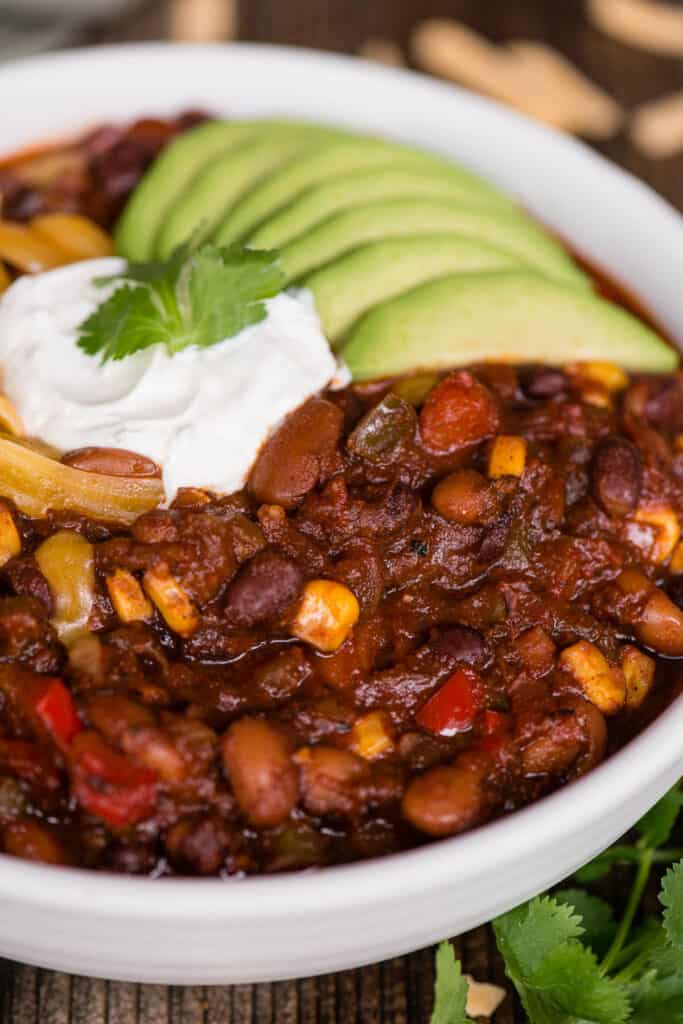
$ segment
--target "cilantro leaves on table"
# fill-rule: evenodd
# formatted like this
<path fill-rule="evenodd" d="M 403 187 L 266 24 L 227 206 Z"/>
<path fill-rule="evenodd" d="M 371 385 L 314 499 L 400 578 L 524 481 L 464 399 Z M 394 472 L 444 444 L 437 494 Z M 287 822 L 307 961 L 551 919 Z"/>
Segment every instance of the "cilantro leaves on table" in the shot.
<path fill-rule="evenodd" d="M 638 838 L 632 843 L 623 842 L 611 847 L 574 877 L 582 885 L 606 875 L 616 863 L 636 868 L 624 913 L 618 923 L 608 902 L 577 886 L 556 891 L 552 896 L 538 897 L 494 920 L 493 926 L 498 948 L 504 959 L 507 974 L 519 994 L 530 1024 L 683 1024 L 683 850 L 667 846 L 677 823 L 683 819 L 683 792 L 676 786 L 635 825 Z M 467 984 L 449 943 L 442 943 L 437 954 L 433 1024 L 462 1024 L 466 1021 Z M 663 912 L 661 916 L 645 916 L 639 925 L 635 923 L 652 870 L 655 865 L 670 865 L 663 878 L 659 899 Z"/>
<path fill-rule="evenodd" d="M 265 300 L 278 294 L 284 286 L 285 278 L 276 252 L 246 249 L 237 244 L 221 248 L 210 244 L 197 247 L 191 243 L 180 246 L 167 260 L 138 263 L 130 262 L 120 274 L 96 281 L 97 285 L 119 285 L 80 326 L 78 344 L 83 351 L 92 356 L 99 355 L 102 363 L 123 358 L 157 344 L 164 344 L 171 355 L 191 346 L 208 347 L 234 336 L 244 328 L 262 321 L 266 316 Z"/>
<path fill-rule="evenodd" d="M 439 945 L 436 955 L 436 971 L 434 1007 L 430 1024 L 472 1024 L 466 1011 L 468 984 L 462 973 L 461 966 L 450 943 L 444 941 Z"/>

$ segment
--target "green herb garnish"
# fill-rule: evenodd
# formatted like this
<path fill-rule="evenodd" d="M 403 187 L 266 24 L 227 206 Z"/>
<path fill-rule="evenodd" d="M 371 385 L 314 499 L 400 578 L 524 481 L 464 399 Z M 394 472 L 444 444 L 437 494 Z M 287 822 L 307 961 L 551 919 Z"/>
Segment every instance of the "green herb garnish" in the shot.
<path fill-rule="evenodd" d="M 164 344 L 171 355 L 191 346 L 208 347 L 234 336 L 246 327 L 262 321 L 266 315 L 265 300 L 279 293 L 286 282 L 276 252 L 245 249 L 238 244 L 222 248 L 210 244 L 199 247 L 187 244 L 178 248 L 167 260 L 142 263 L 129 262 L 121 274 L 96 281 L 100 286 L 120 282 L 119 286 L 79 328 L 78 346 L 89 355 L 100 355 L 102 363 L 123 358 L 157 344 Z"/>
<path fill-rule="evenodd" d="M 683 1024 L 683 858 L 683 850 L 667 846 L 683 807 L 683 795 L 678 787 L 666 795 L 635 827 L 640 836 L 632 843 L 617 843 L 574 876 L 581 885 L 605 876 L 615 864 L 630 865 L 636 869 L 623 917 L 617 924 L 610 904 L 582 888 L 565 889 L 533 900 L 493 921 L 497 945 L 504 959 L 507 974 L 517 990 L 530 1024 Z M 443 942 L 437 951 L 435 997 L 432 1024 L 462 1024 L 466 1021 L 467 982 L 449 944 Z M 659 898 L 663 913 L 635 923 L 653 866 L 675 862 L 664 875 Z"/>

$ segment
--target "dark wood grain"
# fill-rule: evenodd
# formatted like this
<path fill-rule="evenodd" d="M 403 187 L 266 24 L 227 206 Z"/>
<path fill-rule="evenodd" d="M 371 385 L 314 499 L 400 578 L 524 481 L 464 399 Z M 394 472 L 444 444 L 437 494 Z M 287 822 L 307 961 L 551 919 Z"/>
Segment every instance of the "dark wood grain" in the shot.
<path fill-rule="evenodd" d="M 154 986 L 99 982 L 0 961 L 0 1024 L 427 1024 L 431 1010 L 433 979 L 433 951 L 425 950 L 386 963 L 332 976 L 268 985 L 243 985 L 220 988 Z M 496 40 L 515 38 L 542 39 L 559 48 L 629 107 L 683 85 L 683 63 L 643 54 L 605 38 L 583 20 L 582 0 L 343 0 L 242 0 L 239 12 L 239 35 L 244 39 L 308 46 L 353 53 L 370 37 L 390 38 L 406 48 L 412 26 L 421 18 L 434 15 L 459 17 Z M 645 158 L 622 136 L 600 147 L 605 154 L 646 180 L 683 211 L 683 156 L 656 163 Z M 456 940 L 456 949 L 468 971 L 482 979 L 504 983 L 504 971 L 489 928 L 481 928 Z M 149 3 L 136 15 L 91 37 L 94 42 L 163 38 L 168 30 L 165 3 Z M 511 996 L 496 1014 L 495 1024 L 520 1024 L 525 1019 Z"/>

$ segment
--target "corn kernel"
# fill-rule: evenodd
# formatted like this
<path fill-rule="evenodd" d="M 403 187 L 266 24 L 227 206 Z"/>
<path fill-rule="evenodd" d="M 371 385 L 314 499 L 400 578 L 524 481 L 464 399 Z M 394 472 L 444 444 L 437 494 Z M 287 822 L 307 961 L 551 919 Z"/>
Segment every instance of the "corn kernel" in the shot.
<path fill-rule="evenodd" d="M 496 479 L 507 476 L 520 477 L 524 472 L 526 461 L 527 444 L 525 439 L 517 436 L 507 435 L 500 435 L 494 441 L 489 457 L 488 474 L 491 479 Z"/>
<path fill-rule="evenodd" d="M 0 566 L 4 565 L 12 558 L 20 554 L 22 546 L 20 535 L 18 531 L 11 512 L 8 506 L 3 501 L 0 505 Z"/>
<path fill-rule="evenodd" d="M 670 507 L 666 506 L 660 508 L 650 509 L 637 509 L 634 518 L 637 523 L 653 527 L 656 532 L 656 537 L 650 552 L 650 558 L 658 564 L 665 562 L 674 551 L 679 542 L 681 533 L 679 520 L 674 510 Z"/>
<path fill-rule="evenodd" d="M 35 217 L 31 222 L 30 227 L 35 234 L 66 252 L 70 260 L 75 261 L 110 256 L 113 252 L 112 238 L 90 219 L 82 215 L 65 213 L 51 213 Z"/>
<path fill-rule="evenodd" d="M 586 641 L 580 641 L 562 651 L 559 661 L 560 666 L 571 672 L 583 691 L 587 699 L 606 715 L 615 714 L 623 707 L 626 697 L 626 683 L 622 672 L 612 667 L 597 647 Z"/>
<path fill-rule="evenodd" d="M 0 262 L 0 295 L 8 288 L 11 283 L 11 279 L 8 271 L 2 262 Z"/>
<path fill-rule="evenodd" d="M 371 760 L 394 749 L 394 744 L 389 728 L 386 715 L 378 710 L 367 714 L 357 719 L 354 724 L 351 733 L 351 749 L 366 760 Z"/>
<path fill-rule="evenodd" d="M 683 574 L 683 542 L 679 542 L 673 552 L 669 568 L 671 573 L 676 575 Z"/>
<path fill-rule="evenodd" d="M 604 388 L 597 386 L 590 386 L 582 389 L 581 394 L 581 398 L 584 403 L 592 405 L 597 408 L 610 409 L 613 407 L 611 396 Z"/>
<path fill-rule="evenodd" d="M 292 634 L 324 652 L 331 652 L 340 647 L 358 620 L 360 612 L 358 602 L 354 594 L 345 585 L 329 580 L 320 579 L 311 581 L 305 586 L 303 595 L 291 629 Z"/>
<path fill-rule="evenodd" d="M 199 614 L 192 601 L 185 591 L 171 573 L 166 565 L 162 564 L 147 571 L 143 578 L 143 587 L 171 630 L 183 637 L 188 637 L 198 628 L 200 620 Z"/>
<path fill-rule="evenodd" d="M 34 232 L 26 225 L 0 220 L 0 259 L 26 273 L 36 273 L 69 263 L 69 257 L 63 249 Z"/>
<path fill-rule="evenodd" d="M 626 687 L 626 705 L 630 710 L 638 709 L 645 699 L 653 686 L 656 665 L 654 660 L 643 653 L 637 648 L 627 644 L 621 651 L 621 667 L 624 675 Z"/>
<path fill-rule="evenodd" d="M 0 428 L 5 430 L 16 437 L 22 437 L 24 434 L 24 425 L 21 417 L 15 407 L 5 395 L 0 394 Z"/>
<path fill-rule="evenodd" d="M 616 393 L 625 389 L 629 383 L 629 377 L 622 368 L 615 364 L 607 361 L 590 361 L 572 364 L 566 368 L 569 374 L 581 380 L 598 385 L 610 393 Z"/>
<path fill-rule="evenodd" d="M 150 601 L 146 598 L 138 581 L 129 571 L 117 568 L 112 576 L 106 578 L 106 584 L 110 599 L 117 615 L 122 622 L 126 623 L 149 620 L 154 613 Z"/>

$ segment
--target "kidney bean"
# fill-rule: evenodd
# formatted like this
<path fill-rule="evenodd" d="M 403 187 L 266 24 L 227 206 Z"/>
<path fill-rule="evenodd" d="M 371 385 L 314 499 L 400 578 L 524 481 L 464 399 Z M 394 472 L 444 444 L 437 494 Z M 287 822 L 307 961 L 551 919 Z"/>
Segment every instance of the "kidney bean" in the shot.
<path fill-rule="evenodd" d="M 259 704 L 263 706 L 275 706 L 290 699 L 310 676 L 312 672 L 311 666 L 302 648 L 297 646 L 286 648 L 255 670 L 252 676 L 251 685 Z"/>
<path fill-rule="evenodd" d="M 619 518 L 625 516 L 637 507 L 642 487 L 643 473 L 642 458 L 637 448 L 625 438 L 612 436 L 601 440 L 596 447 L 591 466 L 591 488 L 594 499 L 607 514 Z"/>
<path fill-rule="evenodd" d="M 256 500 L 262 503 L 293 507 L 319 483 L 325 461 L 334 453 L 341 436 L 343 421 L 343 411 L 327 400 L 314 398 L 289 415 L 281 427 L 264 445 L 251 472 L 249 487 Z"/>
<path fill-rule="evenodd" d="M 225 606 L 226 617 L 239 626 L 248 627 L 272 618 L 285 610 L 299 594 L 303 584 L 303 572 L 296 563 L 272 551 L 265 551 L 258 554 L 243 566 L 235 580 L 229 586 Z"/>
<path fill-rule="evenodd" d="M 445 454 L 489 439 L 495 434 L 499 421 L 498 407 L 491 393 L 469 373 L 463 371 L 448 376 L 428 395 L 420 414 L 420 429 L 423 442 L 432 452 Z"/>
<path fill-rule="evenodd" d="M 119 477 L 154 478 L 161 478 L 161 471 L 158 465 L 152 460 L 144 456 L 124 449 L 101 447 L 84 447 L 67 453 L 61 459 L 62 463 L 81 471 Z"/>
<path fill-rule="evenodd" d="M 222 739 L 223 768 L 231 784 L 235 797 L 241 810 L 250 823 L 258 827 L 271 827 L 282 823 L 288 817 L 298 799 L 298 781 L 296 768 L 291 758 L 286 740 L 277 730 L 261 719 L 245 717 L 232 724 Z"/>
<path fill-rule="evenodd" d="M 132 700 L 122 694 L 104 693 L 92 697 L 85 705 L 86 716 L 91 725 L 109 741 L 116 745 L 120 745 L 124 736 L 127 731 L 154 726 L 155 720 L 151 711 L 141 703 Z"/>
<path fill-rule="evenodd" d="M 432 505 L 445 519 L 465 525 L 473 525 L 490 523 L 497 517 L 499 510 L 499 499 L 496 490 L 480 473 L 473 469 L 461 469 L 440 480 L 432 494 Z"/>
<path fill-rule="evenodd" d="M 485 815 L 486 804 L 481 767 L 475 762 L 463 757 L 451 765 L 433 768 L 412 781 L 403 798 L 402 811 L 405 818 L 416 828 L 430 835 L 439 837 L 457 834 L 482 821 Z"/>
<path fill-rule="evenodd" d="M 301 780 L 302 798 L 304 805 L 309 812 L 316 815 L 350 816 L 357 808 L 360 796 L 357 785 L 368 776 L 367 764 L 359 757 L 351 752 L 331 747 L 318 746 L 302 750 L 297 756 L 301 769 Z"/>

